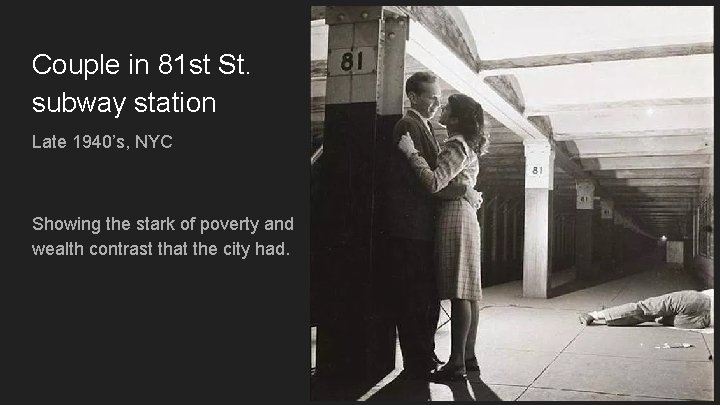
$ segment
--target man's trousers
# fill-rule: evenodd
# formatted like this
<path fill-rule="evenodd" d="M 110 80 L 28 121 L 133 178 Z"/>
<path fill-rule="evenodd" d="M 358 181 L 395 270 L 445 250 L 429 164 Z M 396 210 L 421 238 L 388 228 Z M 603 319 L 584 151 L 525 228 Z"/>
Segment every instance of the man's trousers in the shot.
<path fill-rule="evenodd" d="M 434 336 L 438 322 L 440 305 L 437 293 L 434 264 L 434 241 L 391 238 L 388 242 L 388 268 L 392 281 L 392 302 L 403 358 L 405 369 L 420 372 L 430 370 L 434 365 L 434 349 L 435 345 Z"/>

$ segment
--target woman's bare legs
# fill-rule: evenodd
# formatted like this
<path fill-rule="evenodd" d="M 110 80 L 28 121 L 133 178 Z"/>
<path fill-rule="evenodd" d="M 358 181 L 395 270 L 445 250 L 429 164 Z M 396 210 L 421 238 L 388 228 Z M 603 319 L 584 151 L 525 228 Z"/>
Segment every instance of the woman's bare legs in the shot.
<path fill-rule="evenodd" d="M 479 319 L 480 301 L 470 301 L 471 310 L 469 330 L 464 353 L 464 360 L 476 359 L 475 348 L 477 335 L 477 331 L 479 323 Z"/>
<path fill-rule="evenodd" d="M 449 368 L 465 370 L 465 351 L 472 321 L 472 301 L 460 299 L 451 299 L 451 314 L 452 318 L 451 325 L 451 352 L 447 366 Z"/>

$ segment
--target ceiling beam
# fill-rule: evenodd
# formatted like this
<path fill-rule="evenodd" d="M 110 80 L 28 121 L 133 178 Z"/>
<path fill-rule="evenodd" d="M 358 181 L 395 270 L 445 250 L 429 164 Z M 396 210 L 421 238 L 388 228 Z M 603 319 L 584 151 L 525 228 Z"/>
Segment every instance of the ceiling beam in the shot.
<path fill-rule="evenodd" d="M 547 137 L 554 140 L 554 135 L 550 118 L 547 116 L 528 116 L 526 115 L 528 120 L 537 128 Z"/>
<path fill-rule="evenodd" d="M 674 197 L 654 198 L 650 196 L 623 196 L 623 198 L 615 202 L 621 206 L 626 205 L 633 205 L 637 204 L 641 205 L 650 204 L 659 204 L 657 205 L 666 204 L 688 204 L 692 205 L 693 201 L 694 201 L 692 197 L 686 196 L 678 197 Z"/>
<path fill-rule="evenodd" d="M 603 179 L 599 180 L 600 184 L 607 187 L 627 186 L 630 187 L 655 187 L 678 186 L 700 186 L 700 180 L 698 179 L 687 178 L 689 179 Z"/>
<path fill-rule="evenodd" d="M 686 212 L 690 209 L 686 207 L 624 207 L 624 210 L 631 212 L 641 212 L 639 211 L 648 212 L 675 212 L 679 211 Z"/>
<path fill-rule="evenodd" d="M 621 157 L 644 156 L 685 155 L 713 154 L 713 144 L 704 136 L 693 136 L 674 137 L 638 138 L 633 139 L 623 138 L 610 140 L 604 139 L 587 139 L 564 142 L 571 157 L 593 158 L 598 157 Z"/>
<path fill-rule="evenodd" d="M 642 221 L 663 229 L 667 229 L 676 226 L 683 221 L 686 216 L 687 215 L 683 213 L 679 213 L 681 214 L 662 216 L 664 217 L 658 218 L 655 216 L 659 214 L 650 214 L 649 216 L 637 214 Z"/>
<path fill-rule="evenodd" d="M 647 204 L 654 205 L 685 205 L 692 204 L 693 199 L 690 197 L 664 198 L 657 198 L 645 197 L 635 198 L 628 196 L 616 202 L 617 204 L 622 205 L 643 205 Z"/>
<path fill-rule="evenodd" d="M 669 169 L 642 169 L 628 170 L 602 171 L 592 172 L 592 174 L 596 179 L 600 180 L 607 178 L 627 179 L 630 178 L 661 178 L 665 179 L 670 178 L 680 178 L 684 179 L 689 178 L 701 178 L 704 174 L 704 169 L 677 169 L 671 168 Z"/>
<path fill-rule="evenodd" d="M 496 92 L 519 112 L 522 113 L 525 111 L 525 104 L 518 80 L 514 75 L 500 75 L 496 76 L 489 76 L 484 78 L 484 81 L 490 85 Z"/>
<path fill-rule="evenodd" d="M 711 163 L 710 159 L 712 155 L 680 155 L 678 156 L 667 156 L 649 157 L 645 156 L 630 158 L 621 158 L 617 157 L 580 159 L 581 163 L 585 170 L 608 170 L 631 169 L 653 169 L 676 168 L 694 168 L 711 167 Z"/>
<path fill-rule="evenodd" d="M 567 141 L 591 139 L 632 138 L 661 137 L 680 136 L 704 136 L 712 139 L 714 132 L 714 128 L 684 128 L 680 129 L 653 130 L 633 131 L 620 131 L 598 132 L 561 133 L 555 133 L 554 138 L 558 141 Z"/>
<path fill-rule="evenodd" d="M 663 188 L 651 187 L 633 187 L 619 186 L 613 188 L 614 193 L 619 195 L 626 194 L 643 194 L 655 196 L 657 194 L 675 193 L 680 194 L 685 193 L 686 196 L 690 196 L 697 192 L 699 188 L 694 186 L 668 186 Z"/>
<path fill-rule="evenodd" d="M 651 58 L 661 58 L 713 53 L 713 41 L 696 43 L 665 45 L 641 47 L 561 54 L 542 55 L 493 60 L 483 60 L 480 64 L 480 71 L 486 74 L 496 75 L 498 71 L 511 72 L 515 69 L 538 68 L 573 64 L 633 60 Z"/>
<path fill-rule="evenodd" d="M 655 200 L 673 198 L 677 199 L 692 198 L 696 193 L 696 191 L 685 192 L 669 191 L 659 191 L 651 192 L 647 191 L 641 192 L 636 191 L 632 192 L 614 190 L 615 201 L 618 201 L 626 199 L 646 199 L 651 198 Z"/>
<path fill-rule="evenodd" d="M 692 205 L 687 201 L 680 201 L 674 200 L 672 201 L 656 201 L 634 202 L 630 202 L 622 201 L 622 204 L 617 205 L 620 207 L 630 208 L 661 207 L 680 207 L 690 209 Z"/>
<path fill-rule="evenodd" d="M 575 152 L 570 154 L 569 156 L 574 159 L 611 158 L 624 158 L 647 157 L 676 156 L 682 156 L 693 155 L 697 156 L 702 155 L 709 155 L 713 154 L 713 146 L 701 147 L 703 148 L 693 149 L 659 150 L 654 150 L 634 151 L 630 150 L 626 151 L 600 152 Z M 589 151 L 593 149 L 585 149 Z"/>
<path fill-rule="evenodd" d="M 555 104 L 526 106 L 525 115 L 542 115 L 577 112 L 582 111 L 621 109 L 627 109 L 684 105 L 702 105 L 714 103 L 714 97 L 691 97 L 689 98 L 672 98 L 631 100 L 608 102 L 582 103 L 570 104 Z"/>
<path fill-rule="evenodd" d="M 474 72 L 478 71 L 478 66 L 480 59 L 478 54 L 474 36 L 465 19 L 464 14 L 457 6 L 397 6 L 390 8 L 398 9 L 408 15 L 412 20 L 421 24 L 447 47 L 468 67 Z M 410 34 L 412 37 L 412 28 Z"/>
<path fill-rule="evenodd" d="M 324 19 L 325 17 L 325 6 L 311 6 L 311 20 L 315 20 Z"/>

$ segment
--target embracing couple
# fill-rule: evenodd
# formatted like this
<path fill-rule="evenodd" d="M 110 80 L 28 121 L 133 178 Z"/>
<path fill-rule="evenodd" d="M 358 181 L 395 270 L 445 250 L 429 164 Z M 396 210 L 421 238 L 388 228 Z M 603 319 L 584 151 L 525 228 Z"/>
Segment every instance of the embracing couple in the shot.
<path fill-rule="evenodd" d="M 480 371 L 475 352 L 481 294 L 481 271 L 480 229 L 476 214 L 482 202 L 481 194 L 474 189 L 479 171 L 478 157 L 487 149 L 488 142 L 484 132 L 483 110 L 479 103 L 462 93 L 449 96 L 447 105 L 440 107 L 441 94 L 438 79 L 430 73 L 417 72 L 406 81 L 406 93 L 410 101 L 410 108 L 395 126 L 387 176 L 389 236 L 389 271 L 393 281 L 392 292 L 405 373 L 413 377 L 438 381 L 465 380 L 468 371 Z M 435 356 L 434 337 L 439 317 L 440 301 L 444 299 L 451 299 L 451 353 L 446 365 L 437 370 L 442 361 Z M 442 146 L 435 138 L 430 120 L 440 110 L 439 122 L 448 129 L 448 139 Z"/>

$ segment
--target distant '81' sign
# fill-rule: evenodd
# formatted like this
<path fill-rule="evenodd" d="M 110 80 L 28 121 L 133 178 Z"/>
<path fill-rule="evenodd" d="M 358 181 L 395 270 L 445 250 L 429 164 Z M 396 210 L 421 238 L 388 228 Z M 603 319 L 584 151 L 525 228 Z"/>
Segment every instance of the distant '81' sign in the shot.
<path fill-rule="evenodd" d="M 371 73 L 376 70 L 377 58 L 377 50 L 373 47 L 360 47 L 352 49 L 348 48 L 342 49 L 331 49 L 328 56 L 328 73 L 330 76 L 359 74 L 366 74 Z"/>

